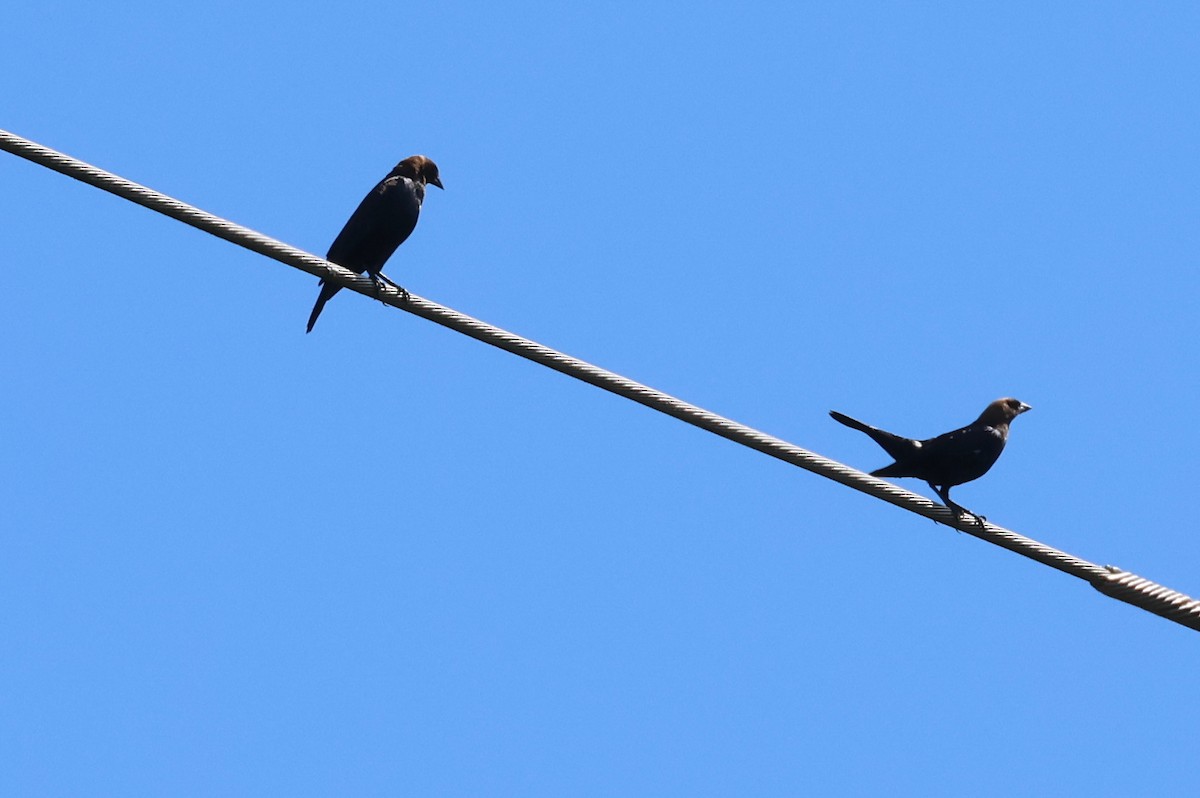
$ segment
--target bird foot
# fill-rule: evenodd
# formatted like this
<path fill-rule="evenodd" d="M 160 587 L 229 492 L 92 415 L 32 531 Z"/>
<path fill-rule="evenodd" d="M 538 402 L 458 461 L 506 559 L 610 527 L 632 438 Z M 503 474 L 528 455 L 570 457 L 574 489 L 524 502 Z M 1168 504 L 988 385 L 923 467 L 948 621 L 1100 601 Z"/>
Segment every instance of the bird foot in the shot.
<path fill-rule="evenodd" d="M 408 291 L 381 273 L 376 274 L 371 274 L 370 276 L 374 283 L 376 288 L 377 297 L 382 301 L 382 296 L 387 287 L 389 286 L 397 290 L 401 296 L 402 301 L 407 302 L 412 298 Z"/>
<path fill-rule="evenodd" d="M 969 516 L 978 524 L 981 529 L 986 526 L 987 517 L 973 512 L 956 504 L 949 504 L 948 507 L 959 517 Z"/>

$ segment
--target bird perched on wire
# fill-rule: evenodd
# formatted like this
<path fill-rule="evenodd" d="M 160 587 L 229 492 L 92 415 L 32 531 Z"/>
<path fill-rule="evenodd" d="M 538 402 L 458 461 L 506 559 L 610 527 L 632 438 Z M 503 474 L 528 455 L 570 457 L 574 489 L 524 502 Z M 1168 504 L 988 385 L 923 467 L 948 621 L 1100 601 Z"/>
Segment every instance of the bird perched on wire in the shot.
<path fill-rule="evenodd" d="M 415 229 L 427 184 L 443 188 L 436 164 L 424 155 L 414 155 L 399 162 L 383 180 L 379 182 L 361 202 L 330 247 L 326 259 L 355 272 L 368 274 L 381 292 L 386 283 L 407 295 L 406 291 L 381 273 L 387 260 Z M 326 302 L 342 289 L 340 285 L 322 280 L 320 293 L 308 321 L 306 333 L 311 331 Z"/>
<path fill-rule="evenodd" d="M 892 464 L 871 472 L 872 477 L 912 477 L 925 480 L 949 508 L 958 515 L 969 514 L 982 522 L 983 518 L 952 502 L 949 495 L 950 488 L 980 478 L 993 466 L 1005 447 L 1011 420 L 1032 408 L 1015 398 L 1001 398 L 988 405 L 976 421 L 966 426 L 927 440 L 916 440 L 902 437 L 874 427 L 835 411 L 829 413 L 836 421 L 867 434 L 896 461 Z"/>

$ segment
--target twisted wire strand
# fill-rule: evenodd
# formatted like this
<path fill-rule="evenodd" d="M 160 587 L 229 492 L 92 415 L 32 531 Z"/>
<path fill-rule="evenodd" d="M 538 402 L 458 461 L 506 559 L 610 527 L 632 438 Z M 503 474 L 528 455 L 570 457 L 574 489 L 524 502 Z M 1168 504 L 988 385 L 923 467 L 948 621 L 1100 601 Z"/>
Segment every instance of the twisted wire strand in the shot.
<path fill-rule="evenodd" d="M 1200 601 L 1111 566 L 1102 567 L 989 522 L 958 516 L 941 504 L 877 478 L 634 381 L 411 293 L 407 299 L 391 286 L 380 291 L 370 279 L 304 251 L 1 129 L 0 148 L 16 155 L 176 219 L 228 241 L 337 284 L 638 403 L 745 446 L 966 533 L 1086 581 L 1103 593 L 1200 631 Z"/>
<path fill-rule="evenodd" d="M 1200 602 L 1188 596 L 1113 566 L 1105 566 L 1105 576 L 1091 581 L 1092 586 L 1101 593 L 1154 613 L 1200 632 Z"/>

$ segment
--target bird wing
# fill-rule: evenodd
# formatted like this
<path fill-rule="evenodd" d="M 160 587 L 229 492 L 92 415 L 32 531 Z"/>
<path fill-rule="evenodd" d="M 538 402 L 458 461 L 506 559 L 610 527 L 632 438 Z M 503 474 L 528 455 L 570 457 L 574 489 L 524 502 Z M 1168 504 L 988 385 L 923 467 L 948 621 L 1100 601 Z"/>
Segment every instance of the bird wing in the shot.
<path fill-rule="evenodd" d="M 938 484 L 951 486 L 971 481 L 984 475 L 995 463 L 1004 449 L 1006 438 L 1002 431 L 990 425 L 972 424 L 923 442 L 922 449 L 922 459 L 925 471 L 933 476 L 922 476 Z"/>
<path fill-rule="evenodd" d="M 399 245 L 404 242 L 415 229 L 424 192 L 419 183 L 404 177 L 389 177 L 379 183 L 360 203 L 332 244 L 326 259 L 359 273 L 378 273 Z"/>

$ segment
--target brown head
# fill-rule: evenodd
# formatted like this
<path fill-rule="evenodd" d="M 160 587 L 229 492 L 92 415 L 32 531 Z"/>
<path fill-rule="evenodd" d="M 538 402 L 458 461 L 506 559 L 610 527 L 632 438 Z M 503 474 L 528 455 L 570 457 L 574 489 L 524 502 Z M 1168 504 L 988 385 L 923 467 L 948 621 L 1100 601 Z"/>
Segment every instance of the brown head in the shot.
<path fill-rule="evenodd" d="M 392 174 L 408 177 L 422 183 L 444 188 L 440 180 L 437 165 L 430 159 L 422 155 L 414 155 L 403 160 L 392 170 Z"/>
<path fill-rule="evenodd" d="M 1014 398 L 1002 398 L 994 401 L 983 411 L 977 422 L 995 427 L 1000 426 L 1006 426 L 1018 415 L 1031 409 L 1030 406 Z"/>

